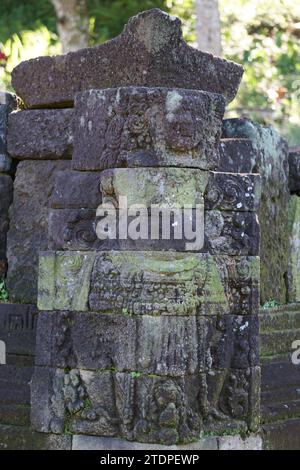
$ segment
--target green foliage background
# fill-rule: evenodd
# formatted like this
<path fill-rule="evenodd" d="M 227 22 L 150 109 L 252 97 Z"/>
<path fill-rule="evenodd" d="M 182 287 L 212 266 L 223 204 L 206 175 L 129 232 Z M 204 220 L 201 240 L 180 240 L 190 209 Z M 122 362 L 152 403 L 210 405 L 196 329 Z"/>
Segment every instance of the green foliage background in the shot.
<path fill-rule="evenodd" d="M 300 144 L 300 3 L 295 0 L 219 0 L 221 14 L 224 57 L 240 62 L 245 66 L 245 75 L 238 97 L 229 107 L 228 116 L 245 115 L 262 122 L 274 124 L 288 139 L 291 145 Z M 57 34 L 55 12 L 49 0 L 0 0 L 0 47 L 8 57 L 7 61 L 2 63 L 0 69 L 0 87 L 10 89 L 10 72 L 20 61 L 41 55 L 60 53 L 60 45 Z M 180 17 L 183 22 L 184 37 L 191 45 L 196 45 L 195 27 L 196 21 L 194 0 L 88 0 L 90 20 L 90 41 L 91 45 L 100 43 L 119 34 L 129 17 L 140 11 L 154 7 L 158 7 Z"/>

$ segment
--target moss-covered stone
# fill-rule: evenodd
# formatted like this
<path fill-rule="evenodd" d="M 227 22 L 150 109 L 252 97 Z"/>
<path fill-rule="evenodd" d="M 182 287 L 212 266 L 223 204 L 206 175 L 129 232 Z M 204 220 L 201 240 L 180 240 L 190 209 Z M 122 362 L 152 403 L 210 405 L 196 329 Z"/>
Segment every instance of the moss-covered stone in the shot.
<path fill-rule="evenodd" d="M 256 161 L 252 165 L 253 172 L 260 173 L 262 180 L 262 192 L 261 205 L 258 213 L 261 229 L 261 301 L 262 305 L 271 299 L 275 300 L 280 303 L 285 303 L 287 298 L 286 285 L 289 257 L 289 247 L 288 208 L 290 192 L 289 187 L 288 148 L 287 142 L 271 127 L 262 126 L 247 119 L 231 119 L 223 121 L 223 138 L 244 138 L 251 139 L 257 151 Z"/>
<path fill-rule="evenodd" d="M 259 257 L 248 257 L 212 256 L 207 254 L 154 251 L 144 252 L 115 251 L 95 252 L 75 251 L 71 252 L 48 252 L 40 254 L 40 270 L 38 306 L 42 310 L 88 310 L 123 314 L 124 310 L 129 314 L 171 315 L 220 314 L 250 314 L 257 313 L 258 305 L 259 270 Z"/>
<path fill-rule="evenodd" d="M 287 296 L 289 302 L 300 302 L 300 197 L 295 195 L 290 197 L 289 208 L 289 262 L 288 266 L 287 289 Z"/>

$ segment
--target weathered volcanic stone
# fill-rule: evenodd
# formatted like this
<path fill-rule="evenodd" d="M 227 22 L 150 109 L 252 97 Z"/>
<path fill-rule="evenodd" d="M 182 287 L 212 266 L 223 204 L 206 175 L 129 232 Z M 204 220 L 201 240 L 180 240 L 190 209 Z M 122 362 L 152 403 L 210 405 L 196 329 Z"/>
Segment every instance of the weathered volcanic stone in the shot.
<path fill-rule="evenodd" d="M 10 114 L 8 121 L 7 140 L 8 152 L 13 158 L 20 159 L 38 159 L 45 160 L 66 159 L 71 158 L 73 147 L 73 136 L 72 127 L 73 109 L 63 109 L 61 110 L 31 110 L 21 111 Z"/>
<path fill-rule="evenodd" d="M 287 142 L 271 127 L 265 127 L 246 119 L 231 119 L 223 121 L 223 137 L 230 138 L 250 138 L 258 152 L 258 159 L 254 169 L 262 176 L 262 191 L 261 204 L 258 213 L 261 229 L 261 304 L 273 299 L 280 303 L 286 303 L 286 279 L 288 270 L 289 250 L 288 242 L 289 238 L 288 213 L 289 197 L 289 183 L 288 150 Z"/>
<path fill-rule="evenodd" d="M 80 208 L 96 209 L 102 202 L 102 198 L 100 190 L 100 185 L 101 173 L 95 172 L 63 171 L 59 171 L 56 176 L 54 189 L 50 201 L 50 207 L 55 208 L 75 208 L 82 209 Z"/>
<path fill-rule="evenodd" d="M 289 151 L 289 185 L 290 191 L 292 194 L 296 194 L 300 197 L 300 147 L 296 147 L 294 148 L 290 148 Z"/>
<path fill-rule="evenodd" d="M 107 168 L 134 166 L 174 166 L 193 167 L 205 169 L 214 169 L 218 162 L 219 142 L 224 111 L 224 98 L 220 95 L 198 91 L 162 88 L 127 87 L 103 90 L 92 90 L 75 95 L 73 168 L 79 170 L 99 170 Z"/>
<path fill-rule="evenodd" d="M 0 450 L 23 450 L 27 451 L 34 450 L 71 450 L 72 442 L 72 437 L 69 435 L 63 435 L 59 436 L 51 434 L 43 434 L 32 431 L 28 426 L 4 425 L 0 425 Z"/>
<path fill-rule="evenodd" d="M 142 233 L 137 240 L 129 236 L 124 239 L 120 237 L 120 217 L 123 221 L 127 215 L 127 226 L 129 235 L 131 224 L 135 224 L 138 216 L 128 216 L 128 211 L 108 211 L 109 220 L 104 217 L 96 217 L 96 211 L 89 209 L 50 209 L 49 214 L 49 250 L 99 250 L 158 251 L 166 250 L 171 251 L 191 251 L 215 254 L 238 255 L 250 255 L 255 256 L 259 254 L 260 236 L 260 229 L 256 214 L 248 212 L 214 211 L 206 211 L 204 217 L 204 243 L 200 244 L 200 235 L 203 222 L 202 218 L 196 216 L 195 211 L 190 212 L 191 222 L 188 223 L 193 227 L 194 235 L 190 236 L 185 235 L 187 224 L 183 220 L 182 212 L 170 218 L 170 211 L 166 210 L 161 211 L 164 221 L 170 228 L 170 234 L 168 238 L 163 237 L 162 227 L 160 223 L 158 238 L 154 239 L 151 227 L 155 216 L 148 211 L 144 211 L 143 223 L 148 225 L 146 229 L 147 239 Z M 104 225 L 109 224 L 109 230 L 112 234 L 116 226 L 116 237 L 112 238 L 100 239 L 97 232 L 98 224 L 102 219 Z M 177 237 L 176 232 L 172 229 L 175 223 L 184 228 Z"/>
<path fill-rule="evenodd" d="M 95 88 L 111 88 L 130 85 L 154 87 L 175 87 L 208 91 L 223 94 L 229 102 L 235 97 L 244 69 L 239 65 L 213 56 L 190 47 L 182 40 L 181 21 L 177 18 L 171 17 L 158 9 L 152 9 L 144 12 L 130 19 L 123 31 L 118 37 L 102 45 L 70 53 L 64 56 L 48 57 L 41 57 L 24 62 L 14 69 L 12 79 L 13 86 L 17 93 L 29 107 L 47 107 L 72 105 L 76 92 Z"/>
<path fill-rule="evenodd" d="M 9 93 L 5 92 L 0 92 L 0 172 L 9 172 L 11 169 L 12 162 L 11 158 L 8 154 L 7 149 L 7 126 L 8 116 L 11 111 L 17 108 L 17 102 L 15 96 Z"/>
<path fill-rule="evenodd" d="M 287 297 L 289 302 L 300 302 L 300 198 L 296 195 L 290 196 L 289 209 L 289 261 L 288 265 L 287 288 Z"/>
<path fill-rule="evenodd" d="M 205 240 L 204 250 L 212 254 L 217 255 L 221 254 L 234 256 L 241 255 L 248 255 L 255 256 L 259 254 L 260 242 L 260 229 L 256 214 L 245 212 L 223 212 L 215 210 L 205 212 L 205 228 L 204 226 Z"/>
<path fill-rule="evenodd" d="M 12 201 L 13 195 L 13 183 L 11 177 L 7 175 L 0 175 L 0 279 L 5 276 L 7 263 L 6 260 L 6 248 L 7 242 L 6 242 L 8 227 L 9 229 L 9 219 L 8 214 L 10 205 Z"/>
<path fill-rule="evenodd" d="M 54 190 L 50 202 L 51 208 L 68 209 L 97 209 L 102 202 L 102 196 L 115 207 L 119 207 L 119 196 L 127 196 L 127 205 L 135 204 L 144 204 L 147 208 L 152 204 L 162 204 L 168 206 L 190 204 L 195 208 L 195 204 L 203 202 L 202 196 L 204 195 L 205 208 L 210 209 L 237 211 L 256 211 L 259 207 L 261 189 L 260 184 L 260 176 L 256 174 L 233 174 L 213 172 L 208 172 L 196 169 L 168 168 L 123 168 L 105 170 L 100 173 L 94 172 L 64 171 L 57 173 Z"/>
<path fill-rule="evenodd" d="M 30 404 L 28 399 L 28 404 L 0 404 L 0 450 L 1 448 L 1 429 L 2 425 L 25 426 L 30 426 Z"/>
<path fill-rule="evenodd" d="M 204 252 L 209 250 L 209 241 L 205 242 L 203 234 L 203 209 L 197 217 L 195 211 L 190 211 L 188 215 L 189 221 L 184 223 L 181 210 L 174 218 L 168 209 L 163 209 L 159 214 L 157 210 L 155 218 L 145 208 L 141 220 L 137 216 L 128 215 L 128 211 L 110 210 L 102 217 L 96 217 L 96 211 L 88 209 L 51 209 L 49 213 L 49 226 L 48 247 L 52 250 L 95 250 L 104 251 L 108 250 L 149 251 L 187 251 Z M 251 246 L 246 247 L 242 238 L 242 245 L 236 243 L 237 235 L 233 239 L 228 233 L 227 238 L 223 237 L 223 244 L 228 243 L 236 246 L 235 250 L 237 254 L 242 250 L 249 252 L 257 247 L 257 239 L 255 231 L 255 218 L 252 224 L 247 225 L 251 232 Z M 164 226 L 168 227 L 169 232 L 164 236 L 160 223 L 161 219 L 160 214 L 164 217 Z M 136 226 L 142 222 L 143 226 L 142 233 L 136 233 Z M 123 239 L 121 235 L 126 229 L 129 235 Z M 174 229 L 175 223 L 180 230 L 178 236 Z M 194 229 L 192 233 L 185 235 L 184 230 Z M 197 219 L 199 229 L 198 236 L 196 228 Z M 245 230 L 240 227 L 240 235 Z M 152 224 L 156 227 L 151 233 Z M 214 231 L 214 240 L 218 235 Z M 113 234 L 116 227 L 116 236 Z M 110 238 L 106 235 L 110 232 Z"/>
<path fill-rule="evenodd" d="M 39 317 L 37 337 L 38 339 L 36 365 L 64 368 L 75 368 L 93 370 L 115 369 L 120 372 L 129 370 L 158 375 L 182 376 L 212 369 L 245 368 L 258 365 L 258 320 L 257 315 L 213 317 L 196 316 L 184 317 L 163 316 L 155 317 L 146 315 L 135 316 L 57 311 L 59 312 L 42 312 Z"/>
<path fill-rule="evenodd" d="M 36 329 L 37 311 L 36 307 L 32 305 L 28 305 L 4 303 L 0 304 L 0 339 L 6 343 L 6 354 L 11 355 L 20 355 L 33 356 L 35 352 Z"/>
<path fill-rule="evenodd" d="M 290 419 L 282 421 L 275 423 L 264 425 L 262 427 L 263 446 L 264 450 L 283 450 L 285 451 L 289 450 L 293 450 L 298 451 L 300 447 L 300 418 L 296 419 Z"/>
<path fill-rule="evenodd" d="M 204 202 L 203 195 L 205 199 L 205 208 L 210 209 L 216 209 L 234 211 L 251 211 L 258 209 L 260 200 L 260 176 L 252 174 L 230 174 L 214 172 L 208 172 L 196 169 L 180 168 L 123 168 L 106 170 L 100 173 L 100 190 L 104 200 L 111 202 L 115 207 L 119 207 L 119 197 L 126 196 L 128 206 L 140 204 L 149 207 L 154 204 L 170 207 L 189 205 L 193 207 Z"/>
<path fill-rule="evenodd" d="M 88 310 L 111 313 L 165 315 L 194 315 L 198 313 L 204 315 L 231 313 L 239 315 L 257 313 L 259 298 L 258 292 L 259 284 L 259 257 L 244 257 L 214 256 L 203 254 L 160 252 L 83 252 L 75 251 L 73 252 L 56 252 L 41 253 L 40 257 L 38 306 L 40 310 L 73 310 L 84 311 Z"/>
<path fill-rule="evenodd" d="M 224 139 L 221 139 L 220 146 L 220 155 L 219 162 L 217 170 L 221 172 L 244 173 L 256 173 L 256 167 L 258 155 L 258 150 L 250 139 L 242 138 L 228 138 Z"/>
<path fill-rule="evenodd" d="M 204 197 L 206 209 L 217 209 L 223 211 L 257 211 L 260 205 L 261 191 L 261 180 L 259 174 L 228 174 L 221 172 L 210 172 L 209 175 L 208 183 Z"/>
<path fill-rule="evenodd" d="M 135 205 L 148 208 L 153 204 L 165 207 L 183 207 L 184 205 L 196 207 L 196 204 L 204 204 L 203 196 L 208 182 L 209 172 L 195 169 L 177 168 L 123 168 L 102 171 L 100 177 L 100 191 L 104 201 L 108 201 L 112 203 L 114 207 L 119 208 L 119 197 L 126 197 L 127 207 Z"/>
<path fill-rule="evenodd" d="M 178 451 L 178 452 L 190 450 L 192 451 L 197 450 L 218 450 L 218 437 L 204 437 L 196 442 L 185 444 L 168 446 L 160 444 L 152 444 L 129 441 L 122 439 L 107 437 L 102 437 L 82 435 L 73 435 L 72 442 L 72 450 L 124 450 L 136 451 L 139 450 L 145 450 Z"/>
<path fill-rule="evenodd" d="M 8 405 L 17 404 L 21 405 L 22 404 L 26 405 L 30 403 L 30 390 L 29 383 L 31 379 L 33 371 L 33 367 L 19 367 L 8 365 L 4 365 L 2 364 L 0 368 L 0 403 Z"/>
<path fill-rule="evenodd" d="M 298 417 L 300 405 L 299 394 L 300 368 L 299 364 L 296 365 L 289 361 L 279 359 L 279 360 L 263 364 L 262 369 L 262 418 L 265 423 L 289 419 L 294 419 Z"/>
<path fill-rule="evenodd" d="M 73 433 L 93 435 L 121 437 L 130 440 L 169 445 L 199 440 L 200 431 L 212 432 L 217 430 L 219 434 L 228 434 L 228 430 L 246 432 L 257 427 L 257 412 L 259 405 L 259 397 L 258 388 L 260 380 L 260 368 L 210 372 L 206 374 L 195 374 L 178 378 L 143 375 L 136 373 L 121 373 L 110 371 L 90 371 L 74 369 L 68 370 L 36 367 L 32 387 L 32 421 L 34 428 L 42 432 L 62 433 L 66 426 Z"/>
<path fill-rule="evenodd" d="M 57 171 L 69 168 L 70 163 L 66 161 L 24 161 L 18 165 L 16 177 L 14 184 L 14 200 L 10 210 L 10 225 L 7 237 L 7 253 L 8 263 L 7 284 L 11 300 L 15 302 L 28 303 L 35 303 L 37 294 L 38 251 L 47 249 L 48 219 L 48 203 L 51 196 Z"/>

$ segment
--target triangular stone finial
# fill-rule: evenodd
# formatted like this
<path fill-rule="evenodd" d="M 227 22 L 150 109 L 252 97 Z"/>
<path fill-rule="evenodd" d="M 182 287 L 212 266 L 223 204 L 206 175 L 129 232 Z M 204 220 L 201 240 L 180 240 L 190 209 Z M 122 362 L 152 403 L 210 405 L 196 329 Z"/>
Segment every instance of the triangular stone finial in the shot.
<path fill-rule="evenodd" d="M 76 51 L 63 56 L 42 57 L 23 62 L 14 69 L 12 76 L 12 83 L 15 90 L 28 107 L 60 107 L 73 105 L 75 92 L 91 89 L 110 88 L 124 86 L 173 87 L 207 91 L 222 94 L 229 103 L 236 95 L 243 72 L 242 66 L 200 51 L 189 46 L 182 40 L 181 21 L 158 9 L 153 9 L 141 13 L 131 18 L 119 36 L 101 45 Z"/>
<path fill-rule="evenodd" d="M 141 13 L 131 18 L 125 26 L 122 34 L 126 36 L 132 34 L 134 37 L 135 41 L 141 42 L 149 53 L 155 54 L 164 49 L 178 47 L 178 43 L 182 40 L 182 34 L 181 21 L 178 17 L 171 16 L 159 9 L 155 8 Z"/>

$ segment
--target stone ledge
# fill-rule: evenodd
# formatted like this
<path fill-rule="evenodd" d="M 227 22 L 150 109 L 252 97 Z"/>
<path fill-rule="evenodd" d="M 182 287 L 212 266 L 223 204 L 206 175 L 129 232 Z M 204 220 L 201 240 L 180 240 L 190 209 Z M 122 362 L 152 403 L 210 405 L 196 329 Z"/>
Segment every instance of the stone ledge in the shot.
<path fill-rule="evenodd" d="M 137 442 L 132 442 L 115 438 L 78 435 L 73 435 L 72 450 L 131 450 L 135 451 L 142 450 L 159 450 L 164 451 L 175 450 L 179 451 L 192 450 L 218 450 L 218 442 L 216 437 L 205 438 L 195 443 L 184 445 L 173 445 L 169 446 L 153 444 L 148 444 Z"/>
<path fill-rule="evenodd" d="M 300 446 L 300 419 L 292 419 L 283 421 L 276 423 L 263 426 L 263 433 L 262 437 L 264 450 L 299 450 Z"/>
<path fill-rule="evenodd" d="M 174 450 L 178 451 L 207 450 L 262 450 L 262 440 L 260 436 L 256 435 L 251 435 L 244 440 L 239 436 L 210 437 L 201 439 L 197 442 L 186 445 L 178 445 L 168 446 L 125 441 L 120 439 L 91 436 L 73 435 L 72 450 L 158 450 L 165 451 Z"/>
<path fill-rule="evenodd" d="M 179 19 L 170 16 L 158 9 L 151 9 L 131 18 L 121 34 L 117 37 L 99 46 L 76 51 L 63 56 L 47 57 L 41 57 L 23 62 L 14 69 L 12 80 L 13 86 L 17 93 L 29 107 L 60 107 L 73 104 L 74 94 L 78 91 L 86 90 L 92 88 L 109 88 L 131 84 L 158 87 L 176 86 L 181 88 L 200 89 L 223 94 L 229 102 L 235 97 L 244 69 L 239 65 L 200 51 L 189 46 L 182 39 L 181 23 Z"/>
<path fill-rule="evenodd" d="M 61 436 L 46 434 L 35 432 L 24 426 L 16 426 L 0 425 L 0 450 L 71 450 L 71 436 Z"/>

